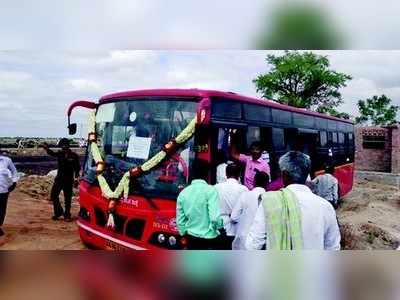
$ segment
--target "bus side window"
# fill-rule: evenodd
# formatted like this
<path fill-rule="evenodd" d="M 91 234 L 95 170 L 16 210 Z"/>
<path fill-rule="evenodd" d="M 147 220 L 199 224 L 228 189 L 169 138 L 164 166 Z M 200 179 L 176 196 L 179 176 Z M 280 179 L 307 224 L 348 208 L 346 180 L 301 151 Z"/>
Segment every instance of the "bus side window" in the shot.
<path fill-rule="evenodd" d="M 328 147 L 332 147 L 333 146 L 332 142 L 333 144 L 333 132 L 329 131 L 328 133 L 327 131 L 327 145 Z"/>
<path fill-rule="evenodd" d="M 338 135 L 338 142 L 340 146 L 344 146 L 345 142 L 345 137 L 343 132 L 339 132 Z"/>
<path fill-rule="evenodd" d="M 334 145 L 334 146 L 338 146 L 338 133 L 337 132 L 333 132 L 333 137 L 332 141 Z"/>
<path fill-rule="evenodd" d="M 284 150 L 285 150 L 285 140 L 284 129 L 282 128 L 272 128 L 272 138 L 274 149 L 275 151 Z"/>
<path fill-rule="evenodd" d="M 326 147 L 328 139 L 327 138 L 327 132 L 325 131 L 320 131 L 320 146 L 322 147 Z"/>
<path fill-rule="evenodd" d="M 261 136 L 260 132 L 260 128 L 259 127 L 249 126 L 247 132 L 247 147 L 250 147 L 251 144 L 256 141 L 260 141 L 260 136 Z"/>
<path fill-rule="evenodd" d="M 284 131 L 284 138 L 286 147 L 285 150 L 288 151 L 292 150 L 296 150 L 296 146 L 299 133 L 299 130 L 296 128 L 285 128 Z"/>

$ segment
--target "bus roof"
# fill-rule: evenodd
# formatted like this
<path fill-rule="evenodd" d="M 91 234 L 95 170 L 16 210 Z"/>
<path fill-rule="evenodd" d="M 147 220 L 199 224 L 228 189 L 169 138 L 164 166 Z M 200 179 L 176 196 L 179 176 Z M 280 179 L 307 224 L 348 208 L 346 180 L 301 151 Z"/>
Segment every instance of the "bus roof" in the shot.
<path fill-rule="evenodd" d="M 193 89 L 147 89 L 145 90 L 136 90 L 119 92 L 103 96 L 99 101 L 100 104 L 113 101 L 119 98 L 136 97 L 164 96 L 183 97 L 197 97 L 201 98 L 208 97 L 218 97 L 227 98 L 231 100 L 256 104 L 280 109 L 288 111 L 295 112 L 307 115 L 317 116 L 322 118 L 335 120 L 352 124 L 354 123 L 351 121 L 303 109 L 281 104 L 271 100 L 254 98 L 245 96 L 231 92 L 225 92 L 213 90 Z"/>

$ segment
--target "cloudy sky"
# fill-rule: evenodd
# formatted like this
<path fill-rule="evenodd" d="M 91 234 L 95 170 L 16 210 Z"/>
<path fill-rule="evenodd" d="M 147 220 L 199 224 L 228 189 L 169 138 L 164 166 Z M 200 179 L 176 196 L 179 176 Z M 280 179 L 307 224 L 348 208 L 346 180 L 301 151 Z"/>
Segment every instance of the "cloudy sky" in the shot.
<path fill-rule="evenodd" d="M 399 14 L 400 4 L 398 0 L 387 0 L 383 1 L 369 0 L 350 1 L 346 0 L 265 0 L 238 1 L 226 0 L 167 0 L 56 0 L 2 0 L 0 14 L 0 49 L 36 49 L 79 50 L 139 49 L 255 49 L 256 41 L 260 36 L 274 30 L 269 22 L 280 7 L 294 4 L 302 6 L 311 5 L 323 13 L 323 19 L 336 29 L 346 42 L 342 49 L 400 49 L 400 21 Z"/>
<path fill-rule="evenodd" d="M 240 51 L 236 50 L 200 51 L 137 51 L 116 50 L 108 52 L 24 51 L 0 51 L 0 136 L 66 136 L 66 110 L 74 100 L 83 99 L 96 100 L 105 94 L 118 91 L 151 88 L 205 88 L 236 92 L 250 96 L 258 96 L 252 80 L 259 74 L 269 70 L 264 58 L 272 51 Z M 353 114 L 357 114 L 356 104 L 358 99 L 364 99 L 373 95 L 385 94 L 392 98 L 395 104 L 400 105 L 400 51 L 335 51 L 323 52 L 319 51 L 320 54 L 328 55 L 332 69 L 349 74 L 354 78 L 342 92 L 345 103 L 338 109 Z M 86 127 L 86 112 L 78 111 L 73 116 L 74 120 Z"/>

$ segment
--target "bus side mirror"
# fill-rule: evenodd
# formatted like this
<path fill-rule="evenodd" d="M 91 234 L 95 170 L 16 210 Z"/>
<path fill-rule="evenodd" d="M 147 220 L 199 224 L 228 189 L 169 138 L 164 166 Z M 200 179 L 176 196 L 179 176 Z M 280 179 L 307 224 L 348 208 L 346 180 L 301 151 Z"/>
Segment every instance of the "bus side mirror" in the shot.
<path fill-rule="evenodd" d="M 69 135 L 73 135 L 76 134 L 77 130 L 77 124 L 75 123 L 71 123 L 73 124 L 68 125 Z"/>

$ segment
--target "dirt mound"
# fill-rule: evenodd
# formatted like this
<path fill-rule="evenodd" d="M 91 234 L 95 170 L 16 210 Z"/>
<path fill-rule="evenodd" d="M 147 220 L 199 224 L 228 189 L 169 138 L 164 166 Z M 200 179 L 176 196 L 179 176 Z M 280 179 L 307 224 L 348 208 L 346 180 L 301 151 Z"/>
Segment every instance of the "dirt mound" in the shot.
<path fill-rule="evenodd" d="M 47 176 L 29 175 L 31 176 L 26 176 L 21 179 L 18 183 L 18 190 L 22 193 L 27 195 L 35 199 L 49 199 L 49 197 L 54 178 Z"/>
<path fill-rule="evenodd" d="M 85 249 L 80 240 L 77 230 L 76 222 L 54 221 L 51 218 L 53 214 L 53 205 L 49 200 L 50 196 L 50 192 L 54 178 L 44 176 L 30 175 L 22 178 L 19 182 L 15 191 L 10 194 L 6 218 L 3 228 L 6 235 L 0 238 L 0 249 L 5 250 L 46 250 L 69 249 Z M 75 219 L 79 210 L 78 197 L 73 197 L 71 212 Z M 64 205 L 63 197 L 61 193 L 60 198 L 62 205 Z M 75 196 L 78 190 L 75 190 Z"/>
<path fill-rule="evenodd" d="M 395 187 L 365 180 L 356 182 L 351 193 L 343 199 L 343 202 L 337 212 L 339 222 L 342 236 L 342 249 L 396 249 L 400 241 L 400 205 L 400 190 Z"/>

